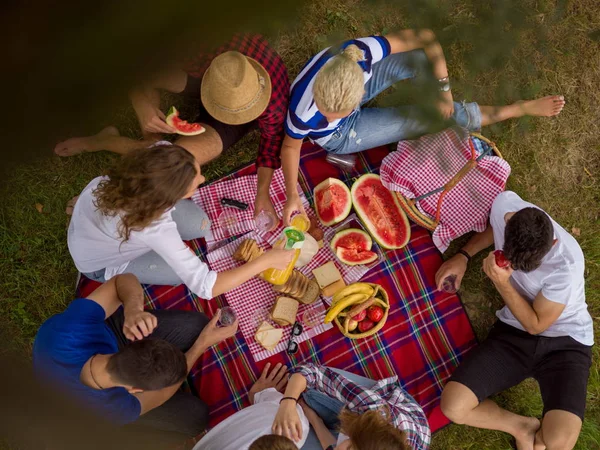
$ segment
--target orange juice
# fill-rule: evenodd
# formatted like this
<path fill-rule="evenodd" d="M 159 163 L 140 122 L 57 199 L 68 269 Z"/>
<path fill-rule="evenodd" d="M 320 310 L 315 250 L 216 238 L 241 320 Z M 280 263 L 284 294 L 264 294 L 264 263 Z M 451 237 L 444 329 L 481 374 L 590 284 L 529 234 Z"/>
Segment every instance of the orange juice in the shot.
<path fill-rule="evenodd" d="M 274 248 L 283 248 L 289 250 L 294 250 L 294 256 L 286 269 L 282 270 L 273 268 L 265 270 L 262 274 L 262 278 L 266 281 L 274 285 L 281 285 L 286 283 L 292 272 L 295 264 L 300 254 L 301 249 L 304 242 L 304 233 L 294 227 L 288 227 L 283 230 L 281 238 L 274 244 Z"/>
<path fill-rule="evenodd" d="M 295 228 L 303 232 L 305 232 L 309 230 L 311 224 L 310 220 L 306 215 L 302 214 L 298 214 L 294 216 L 293 216 L 290 222 L 290 225 Z"/>

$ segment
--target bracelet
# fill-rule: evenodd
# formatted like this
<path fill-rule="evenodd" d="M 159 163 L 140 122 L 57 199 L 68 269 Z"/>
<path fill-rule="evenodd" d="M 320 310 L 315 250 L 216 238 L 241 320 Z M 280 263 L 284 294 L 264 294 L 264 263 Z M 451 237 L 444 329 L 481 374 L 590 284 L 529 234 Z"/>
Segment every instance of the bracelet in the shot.
<path fill-rule="evenodd" d="M 466 257 L 467 259 L 467 263 L 469 263 L 470 262 L 472 258 L 465 250 L 461 249 L 459 250 L 458 250 L 457 254 L 460 254 Z"/>
<path fill-rule="evenodd" d="M 280 399 L 279 403 L 280 405 L 282 401 L 287 400 L 293 400 L 297 403 L 296 404 L 298 403 L 298 399 L 297 399 L 293 397 L 282 397 L 284 398 Z"/>
<path fill-rule="evenodd" d="M 448 76 L 447 76 L 437 80 L 439 85 L 439 90 L 443 92 L 447 92 L 451 90 L 450 80 Z"/>

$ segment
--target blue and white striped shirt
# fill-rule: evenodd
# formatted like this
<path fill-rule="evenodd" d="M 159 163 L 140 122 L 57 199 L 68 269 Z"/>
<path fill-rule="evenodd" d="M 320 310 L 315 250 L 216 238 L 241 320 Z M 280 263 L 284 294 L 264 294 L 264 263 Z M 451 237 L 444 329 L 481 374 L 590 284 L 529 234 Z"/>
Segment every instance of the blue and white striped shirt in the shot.
<path fill-rule="evenodd" d="M 300 139 L 307 137 L 318 144 L 323 145 L 330 139 L 332 133 L 347 120 L 347 117 L 330 122 L 319 112 L 313 97 L 313 85 L 317 72 L 337 53 L 330 47 L 325 49 L 312 58 L 304 67 L 291 86 L 290 104 L 287 115 L 285 126 L 286 134 L 293 138 Z M 390 55 L 390 44 L 384 36 L 372 36 L 347 41 L 340 45 L 340 51 L 353 44 L 357 46 L 363 51 L 364 60 L 357 62 L 364 72 L 364 84 L 368 82 L 372 75 L 373 65 Z"/>

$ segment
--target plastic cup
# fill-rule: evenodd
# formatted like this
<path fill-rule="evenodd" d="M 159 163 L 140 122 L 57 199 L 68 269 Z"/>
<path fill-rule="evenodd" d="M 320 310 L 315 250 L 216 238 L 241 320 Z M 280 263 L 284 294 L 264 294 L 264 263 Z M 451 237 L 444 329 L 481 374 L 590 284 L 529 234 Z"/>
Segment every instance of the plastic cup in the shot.
<path fill-rule="evenodd" d="M 256 216 L 255 221 L 256 231 L 261 232 L 266 232 L 270 231 L 274 228 L 278 221 L 278 219 L 270 212 L 263 210 L 261 210 L 259 214 Z"/>
<path fill-rule="evenodd" d="M 443 281 L 442 285 L 442 289 L 444 292 L 451 293 L 456 293 L 457 291 L 455 282 L 458 276 L 454 275 L 448 275 Z"/>
<path fill-rule="evenodd" d="M 217 219 L 219 226 L 230 233 L 232 233 L 235 226 L 239 222 L 236 214 L 234 210 L 228 209 L 224 209 L 219 215 Z"/>
<path fill-rule="evenodd" d="M 313 309 L 308 309 L 302 314 L 301 319 L 305 329 L 309 329 L 317 326 L 322 324 L 324 319 L 323 314 Z"/>
<path fill-rule="evenodd" d="M 310 228 L 311 224 L 310 220 L 305 214 L 299 213 L 295 213 L 297 214 L 293 215 L 290 221 L 290 226 L 291 226 L 301 231 L 306 232 Z"/>
<path fill-rule="evenodd" d="M 237 316 L 234 310 L 230 307 L 226 306 L 226 307 L 221 308 L 221 314 L 220 318 L 218 322 L 218 326 L 226 327 L 231 325 L 236 321 L 237 317 Z"/>

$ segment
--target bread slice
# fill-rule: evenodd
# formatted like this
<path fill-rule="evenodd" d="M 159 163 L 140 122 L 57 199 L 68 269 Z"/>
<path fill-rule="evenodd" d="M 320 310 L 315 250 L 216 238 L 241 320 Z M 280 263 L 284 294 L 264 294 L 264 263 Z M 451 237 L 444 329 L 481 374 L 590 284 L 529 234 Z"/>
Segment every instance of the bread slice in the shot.
<path fill-rule="evenodd" d="M 277 329 L 272 326 L 267 322 L 263 321 L 258 328 L 255 337 L 256 341 L 267 350 L 273 350 L 277 345 L 280 341 L 283 335 L 283 329 Z"/>
<path fill-rule="evenodd" d="M 322 292 L 325 297 L 330 297 L 334 295 L 337 291 L 345 287 L 346 285 L 343 279 L 339 279 L 339 280 L 329 285 L 322 289 Z"/>
<path fill-rule="evenodd" d="M 308 280 L 307 287 L 303 296 L 297 300 L 304 304 L 310 304 L 315 302 L 319 296 L 320 290 L 318 285 L 316 281 L 312 280 Z"/>
<path fill-rule="evenodd" d="M 271 318 L 278 324 L 284 326 L 288 325 L 292 325 L 296 320 L 299 304 L 295 299 L 288 297 L 282 297 L 277 298 L 274 306 L 271 313 Z"/>
<path fill-rule="evenodd" d="M 329 262 L 317 268 L 312 271 L 315 278 L 321 289 L 323 289 L 332 284 L 342 279 L 341 275 L 334 262 L 330 260 Z"/>

